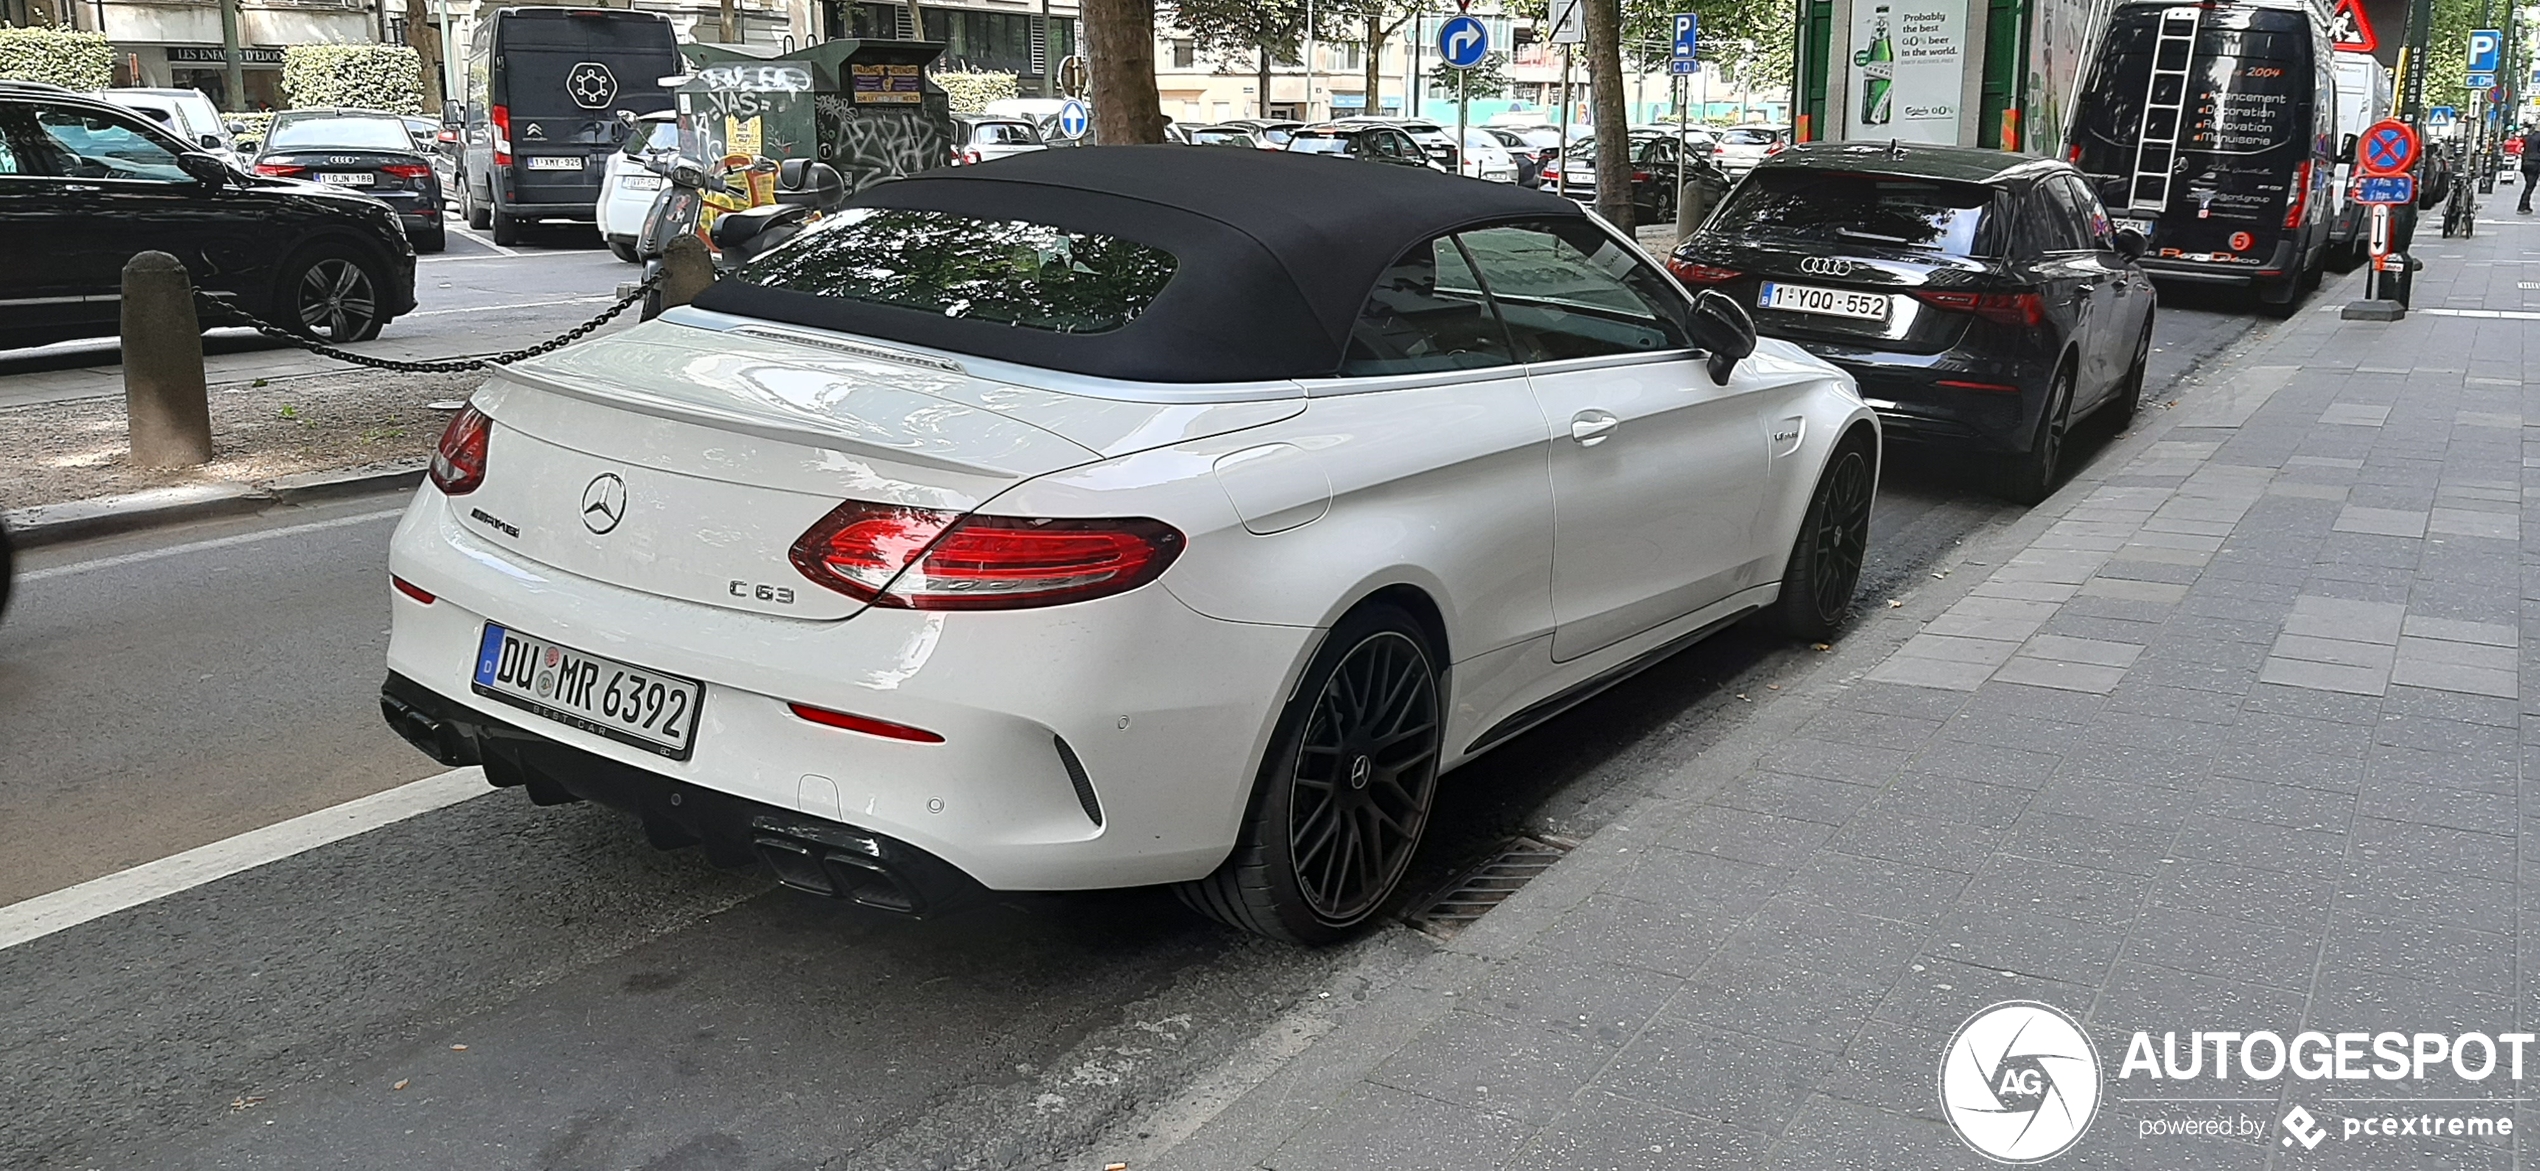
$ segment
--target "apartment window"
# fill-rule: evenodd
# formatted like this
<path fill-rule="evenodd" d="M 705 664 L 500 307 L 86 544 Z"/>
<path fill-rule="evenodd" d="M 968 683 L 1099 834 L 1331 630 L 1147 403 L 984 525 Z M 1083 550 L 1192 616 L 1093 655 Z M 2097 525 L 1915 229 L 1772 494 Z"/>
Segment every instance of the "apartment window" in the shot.
<path fill-rule="evenodd" d="M 1190 40 L 1175 40 L 1171 43 L 1171 62 L 1173 68 L 1186 70 L 1196 68 L 1196 52 L 1195 43 Z"/>
<path fill-rule="evenodd" d="M 925 39 L 944 43 L 946 49 L 936 62 L 937 69 L 972 69 L 1032 75 L 1031 19 L 1029 14 L 923 8 Z"/>

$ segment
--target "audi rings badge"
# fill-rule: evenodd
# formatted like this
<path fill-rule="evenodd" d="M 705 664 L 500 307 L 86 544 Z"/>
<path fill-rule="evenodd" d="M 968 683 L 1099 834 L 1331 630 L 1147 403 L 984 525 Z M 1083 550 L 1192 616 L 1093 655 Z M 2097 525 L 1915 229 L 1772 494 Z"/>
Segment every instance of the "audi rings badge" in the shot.
<path fill-rule="evenodd" d="M 1820 257 L 1804 257 L 1799 264 L 1801 271 L 1811 275 L 1831 277 L 1842 277 L 1850 275 L 1856 267 L 1852 261 L 1840 258 Z"/>

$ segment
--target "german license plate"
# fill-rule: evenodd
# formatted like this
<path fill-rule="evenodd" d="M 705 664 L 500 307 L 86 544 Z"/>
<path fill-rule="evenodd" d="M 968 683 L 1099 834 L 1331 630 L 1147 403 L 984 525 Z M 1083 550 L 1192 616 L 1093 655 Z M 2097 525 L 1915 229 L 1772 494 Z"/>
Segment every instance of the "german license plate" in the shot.
<path fill-rule="evenodd" d="M 532 170 L 567 170 L 578 171 L 583 169 L 584 161 L 580 156 L 533 156 L 527 159 L 528 168 Z"/>
<path fill-rule="evenodd" d="M 1886 295 L 1767 281 L 1761 286 L 1759 306 L 1779 310 L 1885 322 L 1890 315 L 1891 297 Z"/>
<path fill-rule="evenodd" d="M 375 181 L 375 175 L 367 172 L 321 172 L 316 175 L 316 180 L 323 184 L 348 187 L 371 187 Z"/>
<path fill-rule="evenodd" d="M 569 726 L 682 761 L 690 757 L 703 693 L 702 683 L 597 656 L 489 623 L 484 628 L 473 676 L 474 692 Z"/>

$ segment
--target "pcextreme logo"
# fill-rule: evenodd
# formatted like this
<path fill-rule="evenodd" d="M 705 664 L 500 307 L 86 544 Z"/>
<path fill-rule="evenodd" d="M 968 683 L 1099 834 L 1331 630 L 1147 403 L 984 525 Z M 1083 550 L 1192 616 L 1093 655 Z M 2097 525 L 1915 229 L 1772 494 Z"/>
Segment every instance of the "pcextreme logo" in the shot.
<path fill-rule="evenodd" d="M 2095 1050 L 2072 1017 L 2051 1006 L 2031 1001 L 2006 1001 L 1981 1010 L 1962 1024 L 1945 1048 L 1937 1082 L 1942 1110 L 1959 1138 L 1979 1154 L 2001 1163 L 2036 1163 L 2059 1156 L 2080 1140 L 2098 1110 L 2101 1094 L 2101 1067 Z"/>

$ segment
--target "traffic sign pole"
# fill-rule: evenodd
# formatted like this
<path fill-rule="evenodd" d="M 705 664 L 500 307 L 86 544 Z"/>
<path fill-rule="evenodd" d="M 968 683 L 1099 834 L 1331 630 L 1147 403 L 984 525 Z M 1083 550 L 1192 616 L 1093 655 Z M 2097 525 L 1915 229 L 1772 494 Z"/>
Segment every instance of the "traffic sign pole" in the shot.
<path fill-rule="evenodd" d="M 1469 71 L 1485 62 L 1489 51 L 1488 26 L 1468 14 L 1460 14 L 1443 22 L 1439 27 L 1438 44 L 1442 61 L 1458 71 L 1458 132 L 1454 155 L 1457 172 L 1461 173 L 1470 151 L 1469 136 Z"/>

